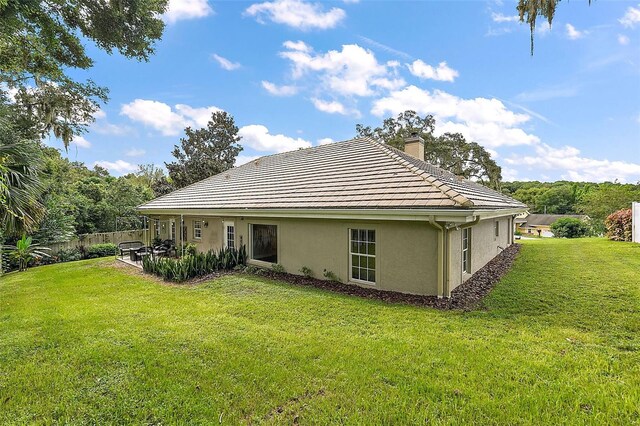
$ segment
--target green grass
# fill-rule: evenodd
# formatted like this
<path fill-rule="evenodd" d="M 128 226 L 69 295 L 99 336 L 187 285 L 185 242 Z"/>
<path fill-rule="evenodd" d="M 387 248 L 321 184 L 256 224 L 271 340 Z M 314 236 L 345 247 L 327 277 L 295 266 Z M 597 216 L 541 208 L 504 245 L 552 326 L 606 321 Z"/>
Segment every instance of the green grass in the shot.
<path fill-rule="evenodd" d="M 0 424 L 46 423 L 97 424 L 200 424 L 204 423 L 331 424 L 640 424 L 640 245 L 595 239 L 571 240 L 527 240 L 514 267 L 489 296 L 483 309 L 464 313 L 386 304 L 245 276 L 231 276 L 192 287 L 168 286 L 113 266 L 113 260 L 94 260 L 48 266 L 8 275 L 0 280 Z"/>

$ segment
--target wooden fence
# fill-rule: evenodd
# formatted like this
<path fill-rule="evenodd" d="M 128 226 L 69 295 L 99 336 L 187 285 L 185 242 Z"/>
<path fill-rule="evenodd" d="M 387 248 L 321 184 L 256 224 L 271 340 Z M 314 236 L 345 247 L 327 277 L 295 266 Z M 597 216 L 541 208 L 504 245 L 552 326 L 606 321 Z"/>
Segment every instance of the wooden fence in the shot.
<path fill-rule="evenodd" d="M 87 248 L 95 244 L 110 243 L 116 244 L 126 241 L 139 241 L 144 242 L 145 234 L 144 230 L 132 230 L 128 231 L 108 232 L 101 233 L 85 234 L 80 235 L 76 238 L 68 242 L 47 244 L 46 246 L 50 248 L 52 254 L 56 254 L 59 250 L 76 248 L 83 246 Z M 147 231 L 147 236 L 149 235 L 149 231 Z"/>

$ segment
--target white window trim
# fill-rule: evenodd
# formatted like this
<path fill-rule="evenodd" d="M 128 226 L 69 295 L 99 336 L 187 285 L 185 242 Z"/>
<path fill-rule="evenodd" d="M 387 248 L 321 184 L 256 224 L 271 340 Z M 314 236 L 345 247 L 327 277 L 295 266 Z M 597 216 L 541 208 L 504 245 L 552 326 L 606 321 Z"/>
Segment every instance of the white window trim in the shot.
<path fill-rule="evenodd" d="M 229 248 L 228 227 L 233 227 L 234 231 L 233 236 L 234 236 L 233 241 L 234 248 L 237 248 L 235 243 L 237 230 L 236 231 L 235 222 L 233 221 L 223 221 L 223 245 L 225 248 Z"/>
<path fill-rule="evenodd" d="M 203 221 L 201 220 L 194 220 L 193 223 L 193 238 L 196 240 L 201 240 L 202 238 Z M 199 230 L 200 232 L 200 237 L 196 236 L 196 230 Z M 200 224 L 199 228 L 196 227 L 196 223 L 198 223 Z"/>
<path fill-rule="evenodd" d="M 494 225 L 494 239 L 496 239 L 500 237 L 500 222 L 499 220 L 495 220 Z"/>
<path fill-rule="evenodd" d="M 349 277 L 347 282 L 351 282 L 370 286 L 376 286 L 378 281 L 379 276 L 379 272 L 378 270 L 379 264 L 377 256 L 378 252 L 378 234 L 377 229 L 373 228 L 357 228 L 348 228 L 348 239 L 349 267 L 347 276 Z M 376 240 L 374 243 L 376 246 L 376 255 L 370 255 L 358 253 L 353 253 L 351 250 L 351 245 L 352 241 L 351 236 L 352 230 L 361 230 L 374 231 L 376 235 Z M 373 257 L 376 261 L 376 265 L 374 270 L 375 274 L 376 280 L 375 282 L 368 281 L 355 278 L 352 277 L 352 256 L 355 255 L 360 256 Z"/>

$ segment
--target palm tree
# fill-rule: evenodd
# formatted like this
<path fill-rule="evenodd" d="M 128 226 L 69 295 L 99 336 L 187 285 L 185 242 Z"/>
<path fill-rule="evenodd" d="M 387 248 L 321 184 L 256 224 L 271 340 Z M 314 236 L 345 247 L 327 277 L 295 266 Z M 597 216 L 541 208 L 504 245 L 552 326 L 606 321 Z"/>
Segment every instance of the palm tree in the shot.
<path fill-rule="evenodd" d="M 15 246 L 6 245 L 4 248 L 9 251 L 9 256 L 17 260 L 18 261 L 19 271 L 23 271 L 27 269 L 29 262 L 33 259 L 41 259 L 44 257 L 51 257 L 44 251 L 48 251 L 51 249 L 44 247 L 40 247 L 40 245 L 33 242 L 31 237 L 24 236 L 19 240 L 17 241 Z"/>
<path fill-rule="evenodd" d="M 0 274 L 2 274 L 2 246 L 5 237 L 33 231 L 44 215 L 45 209 L 39 199 L 42 189 L 39 177 L 39 172 L 42 161 L 41 149 L 38 143 L 21 136 L 10 119 L 6 105 L 2 105 L 0 109 Z"/>

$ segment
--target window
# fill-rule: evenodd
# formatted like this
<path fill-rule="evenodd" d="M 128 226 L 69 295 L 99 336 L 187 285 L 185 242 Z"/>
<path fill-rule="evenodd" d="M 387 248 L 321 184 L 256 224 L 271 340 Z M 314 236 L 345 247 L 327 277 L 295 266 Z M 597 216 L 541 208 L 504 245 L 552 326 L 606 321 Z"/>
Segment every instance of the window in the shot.
<path fill-rule="evenodd" d="M 375 257 L 376 251 L 375 230 L 350 229 L 350 254 L 351 278 L 355 280 L 376 283 L 375 273 L 376 269 L 376 259 Z"/>
<path fill-rule="evenodd" d="M 201 239 L 202 237 L 202 221 L 198 220 L 196 220 L 195 222 L 194 220 L 194 225 L 193 230 L 194 228 L 194 239 Z"/>
<path fill-rule="evenodd" d="M 471 252 L 470 248 L 471 242 L 471 228 L 464 228 L 462 231 L 462 268 L 463 272 L 467 273 L 471 273 Z"/>
<path fill-rule="evenodd" d="M 495 237 L 499 237 L 499 221 L 495 221 L 494 227 Z"/>
<path fill-rule="evenodd" d="M 251 227 L 251 243 L 252 249 L 251 253 L 252 259 L 265 262 L 274 263 L 278 263 L 277 252 L 277 225 L 269 225 L 253 224 Z"/>
<path fill-rule="evenodd" d="M 227 248 L 232 249 L 236 248 L 235 247 L 235 229 L 234 225 L 227 225 L 226 228 L 226 237 L 227 245 L 226 243 Z"/>

